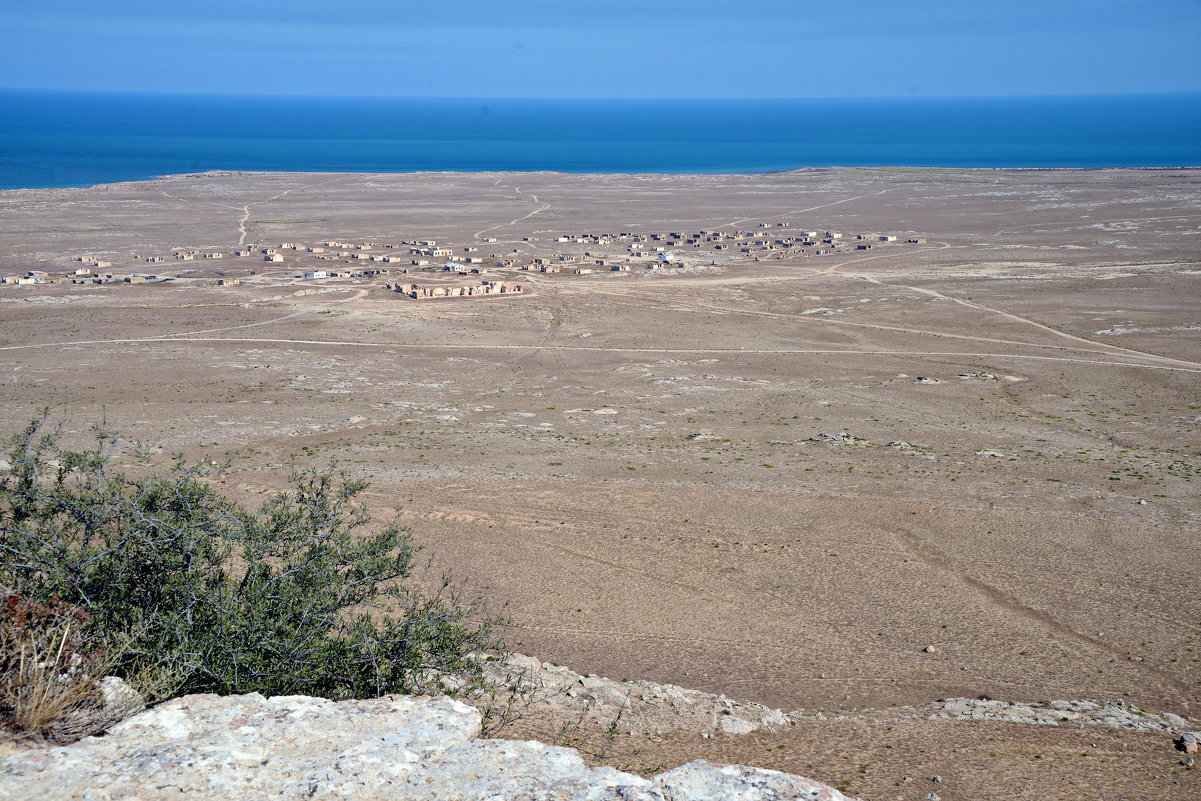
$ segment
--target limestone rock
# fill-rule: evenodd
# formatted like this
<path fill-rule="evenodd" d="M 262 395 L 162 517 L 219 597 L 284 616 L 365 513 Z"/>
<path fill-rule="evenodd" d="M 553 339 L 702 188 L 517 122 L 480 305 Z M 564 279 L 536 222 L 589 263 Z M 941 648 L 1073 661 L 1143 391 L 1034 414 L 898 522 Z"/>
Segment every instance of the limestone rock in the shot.
<path fill-rule="evenodd" d="M 508 801 L 523 801 L 547 798 L 566 801 L 625 797 L 650 801 L 658 797 L 648 792 L 650 781 L 609 768 L 590 770 L 576 751 L 535 742 L 520 742 L 497 740 L 478 740 L 449 749 L 430 769 L 411 772 L 399 793 L 383 797 L 419 801 L 467 801 L 475 799 L 504 799 Z"/>
<path fill-rule="evenodd" d="M 1094 725 L 1121 729 L 1178 734 L 1177 747 L 1182 749 L 1180 743 L 1191 734 L 1188 730 L 1196 727 L 1198 721 L 1187 719 L 1172 713 L 1153 713 L 1133 706 L 1120 699 L 1109 701 L 1069 700 L 1056 700 L 1045 703 L 1010 702 L 985 699 L 951 698 L 918 707 L 917 716 L 982 720 L 1052 726 L 1069 725 L 1073 726 Z"/>
<path fill-rule="evenodd" d="M 176 699 L 118 724 L 102 737 L 90 737 L 70 746 L 26 751 L 0 762 L 0 799 L 106 799 L 111 798 L 168 799 L 190 794 L 198 798 L 359 798 L 401 783 L 414 767 L 476 737 L 481 720 L 475 709 L 450 699 L 397 697 L 337 703 L 303 696 L 266 698 L 254 694 L 239 696 L 194 695 Z"/>
<path fill-rule="evenodd" d="M 737 702 L 725 697 L 671 685 L 640 680 L 622 681 L 577 673 L 563 666 L 543 662 L 532 656 L 513 654 L 504 660 L 486 662 L 484 667 L 489 678 L 501 684 L 518 687 L 522 697 L 531 702 L 531 708 L 567 720 L 585 719 L 603 728 L 620 716 L 620 728 L 625 731 L 661 731 L 720 732 L 733 735 L 747 734 L 754 731 L 786 728 L 793 723 L 788 713 L 751 702 Z"/>
<path fill-rule="evenodd" d="M 729 716 L 721 716 L 719 727 L 723 732 L 731 734 L 746 734 L 751 732 L 758 728 L 755 724 L 737 717 Z"/>
<path fill-rule="evenodd" d="M 482 719 L 476 709 L 446 697 L 394 697 L 339 702 L 299 696 L 267 698 L 254 694 L 239 696 L 194 695 L 176 699 L 117 724 L 103 737 L 91 737 L 69 746 L 23 751 L 0 762 L 0 801 L 35 799 L 42 801 L 163 801 L 197 797 L 212 801 L 294 800 L 409 801 L 699 801 L 847 801 L 839 791 L 805 778 L 768 770 L 696 761 L 647 780 L 609 768 L 589 768 L 576 751 L 538 743 L 477 739 Z"/>
<path fill-rule="evenodd" d="M 850 801 L 847 796 L 833 788 L 806 778 L 776 771 L 715 763 L 697 760 L 659 775 L 652 780 L 653 787 L 660 791 L 664 801 L 781 801 L 785 799 L 800 801 Z"/>
<path fill-rule="evenodd" d="M 101 679 L 97 684 L 97 690 L 100 696 L 104 713 L 114 720 L 121 720 L 144 710 L 146 706 L 145 698 L 136 690 L 121 678 L 114 676 L 108 676 Z"/>

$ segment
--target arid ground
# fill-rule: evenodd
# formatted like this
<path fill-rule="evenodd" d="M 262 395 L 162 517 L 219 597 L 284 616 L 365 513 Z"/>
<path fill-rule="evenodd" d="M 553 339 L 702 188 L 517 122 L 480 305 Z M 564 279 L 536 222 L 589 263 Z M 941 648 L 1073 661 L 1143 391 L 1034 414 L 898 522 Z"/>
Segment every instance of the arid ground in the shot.
<path fill-rule="evenodd" d="M 750 176 L 478 174 L 347 175 L 214 173 L 81 189 L 0 192 L 0 275 L 74 270 L 81 254 L 172 281 L 142 284 L 0 286 L 0 417 L 8 434 L 49 403 L 80 433 L 99 420 L 163 453 L 234 457 L 223 488 L 246 498 L 283 488 L 291 465 L 337 463 L 372 482 L 368 501 L 381 515 L 396 506 L 435 567 L 465 579 L 510 616 L 513 648 L 601 676 L 650 679 L 827 716 L 781 733 L 709 738 L 636 732 L 613 743 L 614 764 L 645 770 L 703 756 L 806 774 L 869 799 L 1099 799 L 1197 799 L 1201 782 L 1163 735 L 991 722 L 882 720 L 878 711 L 956 695 L 1012 700 L 1111 699 L 1201 718 L 1201 171 L 1037 171 L 837 169 Z M 674 247 L 685 267 L 576 275 L 494 270 L 487 277 L 523 283 L 529 297 L 410 301 L 384 288 L 385 277 L 306 280 L 295 275 L 333 263 L 293 250 L 278 264 L 251 257 L 176 262 L 171 252 L 299 243 L 431 241 L 523 261 L 586 249 L 555 238 L 582 233 L 701 231 L 843 231 L 849 251 L 817 255 Z M 414 267 L 406 281 L 457 283 Z M 592 255 L 625 251 L 617 241 Z"/>

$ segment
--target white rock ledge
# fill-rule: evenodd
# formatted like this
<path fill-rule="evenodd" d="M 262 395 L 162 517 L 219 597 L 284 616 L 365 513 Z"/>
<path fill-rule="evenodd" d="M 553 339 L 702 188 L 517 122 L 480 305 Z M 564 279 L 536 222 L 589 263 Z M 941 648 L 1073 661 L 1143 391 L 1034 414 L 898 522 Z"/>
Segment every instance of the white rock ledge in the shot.
<path fill-rule="evenodd" d="M 445 697 L 393 697 L 341 702 L 299 696 L 266 698 L 253 694 L 238 696 L 193 695 L 176 699 L 120 723 L 106 734 L 63 747 L 28 750 L 0 761 L 0 800 L 149 801 L 187 799 L 222 801 L 355 799 L 365 801 L 779 801 L 846 801 L 836 789 L 805 778 L 768 770 L 696 761 L 648 779 L 604 767 L 590 769 L 576 751 L 533 742 L 479 739 L 480 715 L 473 707 Z"/>

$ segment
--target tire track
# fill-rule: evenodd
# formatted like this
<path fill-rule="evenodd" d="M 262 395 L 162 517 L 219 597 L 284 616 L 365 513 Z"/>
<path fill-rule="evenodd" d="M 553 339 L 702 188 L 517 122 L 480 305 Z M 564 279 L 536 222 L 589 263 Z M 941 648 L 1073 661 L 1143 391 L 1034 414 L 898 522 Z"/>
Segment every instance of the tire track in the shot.
<path fill-rule="evenodd" d="M 513 219 L 507 223 L 502 223 L 479 231 L 472 235 L 473 238 L 478 239 L 484 234 L 500 228 L 513 225 L 530 218 L 553 207 L 552 205 L 540 200 L 537 195 L 530 192 L 526 192 L 519 187 L 515 187 L 514 191 L 520 194 L 528 195 L 537 203 L 542 203 L 541 207 L 521 217 Z"/>
<path fill-rule="evenodd" d="M 970 588 L 991 605 L 998 607 L 1029 623 L 1045 630 L 1059 638 L 1100 651 L 1109 656 L 1125 661 L 1129 653 L 1089 636 L 1057 620 L 1048 613 L 1025 604 L 1011 595 L 961 569 L 948 557 L 929 544 L 921 541 L 916 537 L 893 530 L 889 530 L 895 540 L 906 551 L 924 563 Z M 1134 663 L 1139 669 L 1151 674 L 1178 692 L 1186 709 L 1190 706 L 1188 700 L 1194 689 L 1166 672 L 1145 662 Z"/>
<path fill-rule="evenodd" d="M 159 337 L 86 340 L 0 346 L 1 351 L 115 344 L 247 343 L 424 350 L 499 350 L 661 354 L 711 355 L 715 354 L 785 356 L 812 355 L 940 357 L 1031 360 L 1143 369 L 1150 369 L 1201 374 L 1201 366 L 1196 369 L 1157 364 L 989 352 L 823 349 L 678 348 L 656 347 L 598 347 L 534 344 L 415 343 L 270 338 L 201 337 L 175 335 Z"/>
<path fill-rule="evenodd" d="M 789 217 L 825 208 L 860 199 L 879 195 L 899 189 L 899 186 L 877 192 L 860 195 L 804 209 L 798 209 L 768 216 L 775 217 Z M 767 219 L 767 216 L 759 216 L 740 219 L 729 222 L 707 227 L 708 228 L 717 228 L 735 226 L 750 221 Z"/>

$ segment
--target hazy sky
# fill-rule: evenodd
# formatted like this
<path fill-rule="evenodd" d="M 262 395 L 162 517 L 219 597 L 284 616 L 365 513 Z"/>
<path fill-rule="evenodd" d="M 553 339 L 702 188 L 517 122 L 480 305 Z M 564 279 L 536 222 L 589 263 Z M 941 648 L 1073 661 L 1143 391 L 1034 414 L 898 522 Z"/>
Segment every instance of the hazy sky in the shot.
<path fill-rule="evenodd" d="M 1201 0 L 886 0 L 715 2 L 708 0 L 447 0 L 415 3 L 408 0 L 142 0 L 10 0 L 1 4 L 0 85 L 10 87 L 236 93 L 497 97 L 786 97 L 1115 93 L 1201 90 Z"/>

